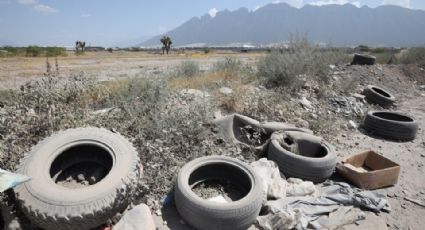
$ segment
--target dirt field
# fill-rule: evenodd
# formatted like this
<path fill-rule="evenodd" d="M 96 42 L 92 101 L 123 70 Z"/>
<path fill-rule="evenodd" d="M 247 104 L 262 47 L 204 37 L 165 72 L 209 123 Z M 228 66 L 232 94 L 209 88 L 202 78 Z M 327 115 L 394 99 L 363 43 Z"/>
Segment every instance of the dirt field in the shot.
<path fill-rule="evenodd" d="M 61 77 L 66 77 L 73 73 L 81 72 L 97 77 L 101 80 L 107 80 L 131 77 L 136 77 L 157 76 L 168 72 L 169 70 L 178 65 L 183 61 L 190 60 L 199 64 L 201 70 L 205 71 L 210 69 L 213 63 L 226 57 L 231 57 L 242 61 L 245 63 L 252 63 L 257 60 L 263 54 L 248 54 L 229 52 L 214 53 L 206 54 L 199 52 L 188 52 L 184 54 L 172 54 L 168 55 L 152 54 L 145 52 L 131 52 L 119 51 L 114 53 L 102 52 L 86 52 L 84 55 L 76 56 L 70 51 L 66 57 L 58 57 L 57 60 Z M 36 58 L 17 57 L 15 58 L 0 58 L 0 89 L 16 88 L 32 79 L 41 77 L 46 71 L 46 58 L 42 57 Z M 50 57 L 49 61 L 53 68 L 55 68 L 55 59 Z"/>
<path fill-rule="evenodd" d="M 409 66 L 409 71 L 402 65 L 355 66 L 341 65 L 331 69 L 329 88 L 313 89 L 317 86 L 307 86 L 290 97 L 276 89 L 268 89 L 254 81 L 245 84 L 239 79 L 226 84 L 235 91 L 231 97 L 221 97 L 218 87 L 223 86 L 216 82 L 217 75 L 208 75 L 202 80 L 208 80 L 209 88 L 192 78 L 174 79 L 167 82 L 174 91 L 164 99 L 165 104 L 162 108 L 187 108 L 202 100 L 199 104 L 212 106 L 204 108 L 209 117 L 200 120 L 208 120 L 217 109 L 224 113 L 237 112 L 254 117 L 259 120 L 282 121 L 312 129 L 316 134 L 324 137 L 335 146 L 339 161 L 350 154 L 370 150 L 377 151 L 401 165 L 401 172 L 399 181 L 395 186 L 379 190 L 386 194 L 392 207 L 392 213 L 379 213 L 377 221 L 385 222 L 383 229 L 402 229 L 421 230 L 424 225 L 425 208 L 408 200 L 413 199 L 425 204 L 425 130 L 425 92 L 421 86 L 425 81 L 425 70 L 417 66 Z M 2 157 L 2 162 L 15 161 L 34 143 L 58 129 L 68 127 L 92 125 L 116 129 L 134 143 L 141 154 L 145 169 L 144 190 L 147 197 L 143 199 L 155 212 L 155 220 L 159 229 L 187 229 L 173 210 L 163 210 L 162 216 L 158 205 L 172 185 L 172 179 L 179 167 L 193 157 L 212 154 L 222 154 L 235 156 L 249 162 L 258 157 L 250 152 L 230 144 L 224 144 L 204 130 L 200 134 L 208 137 L 189 141 L 179 133 L 169 129 L 166 124 L 159 127 L 160 136 L 150 139 L 140 129 L 148 129 L 149 126 L 134 127 L 137 122 L 129 122 L 127 117 L 109 114 L 92 117 L 93 111 L 100 108 L 96 105 L 88 108 L 80 118 L 74 114 L 80 114 L 77 104 L 74 109 L 63 111 L 56 107 L 61 112 L 73 115 L 70 121 L 60 118 L 53 130 L 39 128 L 39 124 L 25 123 L 22 118 L 15 121 L 10 112 L 2 114 L 10 124 L 0 119 L 0 130 L 16 126 L 21 123 L 32 128 L 29 136 L 24 128 L 13 129 L 14 136 L 4 139 L 9 154 L 13 153 L 17 156 Z M 265 54 L 219 53 L 204 54 L 198 53 L 165 56 L 155 54 L 126 52 L 106 53 L 101 52 L 77 56 L 58 57 L 60 77 L 66 77 L 73 73 L 81 71 L 102 81 L 136 77 L 145 78 L 162 78 L 186 60 L 190 60 L 198 64 L 202 72 L 208 72 L 216 62 L 230 56 L 246 66 L 252 66 Z M 357 100 L 351 95 L 361 92 L 367 84 L 381 85 L 391 91 L 397 98 L 396 107 L 391 108 L 411 115 L 418 121 L 419 129 L 416 140 L 409 142 L 394 142 L 371 136 L 362 129 L 361 122 L 366 111 L 380 108 L 361 101 L 357 107 L 337 107 L 331 102 L 341 97 L 345 100 Z M 46 70 L 46 58 L 5 58 L 0 60 L 0 89 L 14 89 L 34 79 L 41 79 Z M 374 229 L 374 227 L 367 228 L 367 221 L 362 221 L 359 226 L 354 225 L 346 229 Z M 187 93 L 182 86 L 197 86 L 195 93 Z M 361 127 L 352 130 L 348 125 L 350 120 L 355 122 Z M 311 104 L 311 109 L 299 102 L 305 97 Z M 2 167 L 14 168 L 13 163 L 3 163 Z M 53 69 L 55 65 L 54 59 L 49 59 Z M 40 114 L 39 123 L 45 119 Z M 189 114 L 199 107 L 193 107 Z"/>

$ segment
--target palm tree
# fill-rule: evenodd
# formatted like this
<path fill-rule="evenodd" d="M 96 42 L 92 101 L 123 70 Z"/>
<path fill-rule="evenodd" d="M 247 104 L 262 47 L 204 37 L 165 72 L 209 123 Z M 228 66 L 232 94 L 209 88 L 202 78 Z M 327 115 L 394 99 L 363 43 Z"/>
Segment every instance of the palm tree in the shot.
<path fill-rule="evenodd" d="M 164 55 L 165 51 L 166 51 L 167 55 L 168 54 L 171 48 L 172 42 L 171 38 L 167 36 L 164 36 L 164 37 L 160 39 L 160 40 L 163 45 L 162 50 Z"/>

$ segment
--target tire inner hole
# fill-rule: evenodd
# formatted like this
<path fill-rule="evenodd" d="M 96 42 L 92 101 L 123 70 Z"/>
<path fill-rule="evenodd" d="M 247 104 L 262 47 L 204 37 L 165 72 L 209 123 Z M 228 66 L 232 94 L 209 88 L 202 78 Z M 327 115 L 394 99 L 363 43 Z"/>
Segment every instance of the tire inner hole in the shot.
<path fill-rule="evenodd" d="M 390 97 L 390 95 L 386 92 L 378 88 L 372 87 L 373 90 L 382 95 L 385 97 L 391 98 Z"/>
<path fill-rule="evenodd" d="M 50 176 L 55 183 L 64 187 L 75 189 L 86 187 L 93 185 L 101 181 L 110 171 L 113 164 L 113 160 L 111 154 L 105 149 L 96 145 L 85 144 L 71 147 L 60 154 L 52 163 L 50 169 Z"/>
<path fill-rule="evenodd" d="M 211 164 L 200 167 L 191 173 L 189 180 L 189 184 L 195 194 L 203 199 L 219 203 L 230 203 L 241 199 L 248 195 L 252 187 L 250 179 L 246 172 L 234 166 L 222 163 L 224 164 Z"/>

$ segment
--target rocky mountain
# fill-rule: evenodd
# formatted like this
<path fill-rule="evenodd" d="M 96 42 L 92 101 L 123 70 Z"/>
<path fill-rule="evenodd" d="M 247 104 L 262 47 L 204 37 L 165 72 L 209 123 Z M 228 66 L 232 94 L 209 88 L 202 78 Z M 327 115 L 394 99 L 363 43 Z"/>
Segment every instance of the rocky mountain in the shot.
<path fill-rule="evenodd" d="M 425 10 L 415 10 L 389 5 L 372 8 L 366 6 L 359 8 L 350 4 L 318 6 L 306 5 L 301 8 L 294 8 L 285 3 L 267 5 L 254 11 L 243 8 L 233 11 L 226 10 L 217 13 L 215 17 L 208 15 L 193 18 L 176 28 L 164 34 L 150 39 L 140 45 L 151 47 L 160 45 L 159 38 L 164 35 L 170 36 L 173 40 L 175 46 L 183 46 L 192 44 L 203 45 L 226 45 L 234 43 L 251 43 L 257 45 L 263 45 L 287 41 L 291 35 L 306 35 L 310 41 L 321 42 L 341 46 L 365 45 L 378 46 L 414 46 L 425 45 Z"/>

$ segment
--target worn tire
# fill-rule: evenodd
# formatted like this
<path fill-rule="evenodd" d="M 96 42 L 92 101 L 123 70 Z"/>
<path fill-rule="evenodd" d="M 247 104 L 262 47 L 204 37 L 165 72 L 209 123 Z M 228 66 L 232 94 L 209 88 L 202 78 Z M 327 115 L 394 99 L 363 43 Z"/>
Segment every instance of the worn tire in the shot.
<path fill-rule="evenodd" d="M 370 55 L 362 54 L 354 54 L 353 60 L 351 64 L 354 65 L 374 65 L 375 63 L 376 57 Z"/>
<path fill-rule="evenodd" d="M 138 154 L 130 142 L 120 135 L 101 128 L 79 128 L 60 132 L 45 139 L 36 145 L 24 158 L 18 168 L 18 173 L 30 176 L 32 180 L 22 185 L 18 186 L 15 190 L 20 207 L 32 223 L 42 228 L 58 230 L 65 229 L 90 229 L 103 224 L 117 213 L 123 211 L 128 205 L 131 195 L 135 192 L 141 172 Z M 96 163 L 108 168 L 103 179 L 88 187 L 69 189 L 55 183 L 51 172 L 57 168 L 59 173 L 72 166 L 82 162 Z"/>
<path fill-rule="evenodd" d="M 369 85 L 364 89 L 363 94 L 364 94 L 367 101 L 373 104 L 377 104 L 385 108 L 391 107 L 395 102 L 396 98 L 389 92 L 387 90 L 377 86 L 371 85 Z"/>
<path fill-rule="evenodd" d="M 276 162 L 280 170 L 285 176 L 289 178 L 293 177 L 315 182 L 323 182 L 333 174 L 335 170 L 336 162 L 336 156 L 330 145 L 325 142 L 322 143 L 322 147 L 326 150 L 326 156 L 318 158 L 308 157 L 292 153 L 283 148 L 276 139 L 275 139 L 270 142 L 270 145 L 268 151 L 268 158 Z"/>
<path fill-rule="evenodd" d="M 175 189 L 175 202 L 178 212 L 185 221 L 197 229 L 203 230 L 207 229 L 216 230 L 239 230 L 246 229 L 254 223 L 261 209 L 263 197 L 263 193 L 261 180 L 250 166 L 236 159 L 220 156 L 211 156 L 196 159 L 186 164 L 179 172 Z M 191 188 L 197 184 L 206 180 L 212 179 L 227 179 L 236 185 L 242 186 L 247 190 L 247 194 L 239 200 L 225 204 L 212 202 L 201 198 L 194 193 Z"/>
<path fill-rule="evenodd" d="M 415 139 L 418 129 L 418 125 L 415 119 L 409 116 L 399 112 L 379 111 L 369 111 L 364 120 L 363 126 L 366 131 L 374 135 L 392 140 L 401 141 L 410 141 Z"/>

